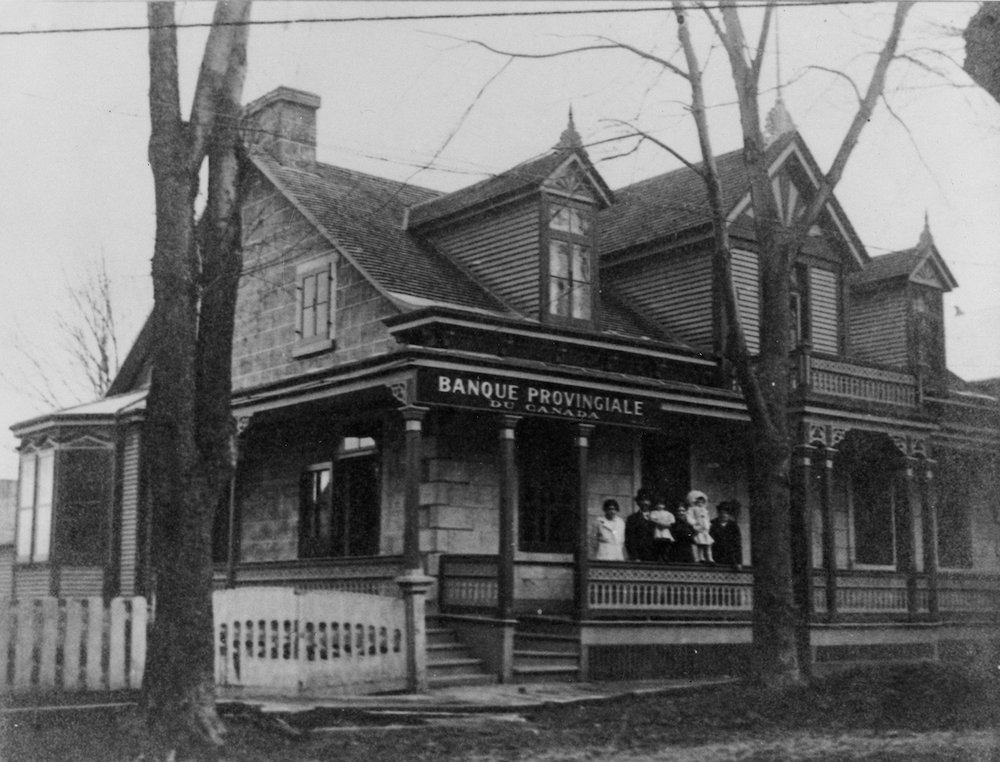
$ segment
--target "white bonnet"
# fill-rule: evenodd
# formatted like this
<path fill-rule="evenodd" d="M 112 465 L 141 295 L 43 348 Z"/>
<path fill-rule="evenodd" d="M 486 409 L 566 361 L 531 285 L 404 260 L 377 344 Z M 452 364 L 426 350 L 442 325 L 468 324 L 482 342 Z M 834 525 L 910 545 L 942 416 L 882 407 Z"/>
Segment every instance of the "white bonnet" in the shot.
<path fill-rule="evenodd" d="M 708 500 L 707 495 L 703 492 L 696 490 L 692 490 L 687 494 L 686 499 L 686 503 L 689 505 L 694 505 L 695 501 L 699 498 L 703 498 L 707 504 Z"/>

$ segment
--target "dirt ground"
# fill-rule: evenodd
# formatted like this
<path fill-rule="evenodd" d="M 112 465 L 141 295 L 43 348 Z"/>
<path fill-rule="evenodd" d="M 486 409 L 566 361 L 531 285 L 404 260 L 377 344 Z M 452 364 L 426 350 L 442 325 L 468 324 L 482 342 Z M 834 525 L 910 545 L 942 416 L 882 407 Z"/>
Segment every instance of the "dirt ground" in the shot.
<path fill-rule="evenodd" d="M 739 685 L 720 686 L 682 697 L 666 695 L 631 696 L 599 703 L 544 707 L 521 713 L 449 715 L 326 709 L 287 715 L 267 715 L 235 705 L 224 708 L 230 739 L 222 759 L 244 762 L 406 762 L 410 760 L 492 762 L 512 760 L 650 762 L 657 759 L 681 762 L 799 762 L 901 762 L 908 761 L 1000 762 L 1000 678 L 970 675 L 935 663 L 901 668 L 871 669 L 834 677 L 794 690 L 766 691 Z M 12 762 L 122 762 L 142 759 L 143 743 L 140 720 L 133 709 L 5 714 L 0 732 L 0 759 Z"/>

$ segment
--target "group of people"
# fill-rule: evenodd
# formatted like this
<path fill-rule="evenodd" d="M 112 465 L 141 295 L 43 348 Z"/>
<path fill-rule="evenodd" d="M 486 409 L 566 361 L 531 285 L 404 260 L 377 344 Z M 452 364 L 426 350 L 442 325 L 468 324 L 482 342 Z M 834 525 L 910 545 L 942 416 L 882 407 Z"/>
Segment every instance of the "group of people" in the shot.
<path fill-rule="evenodd" d="M 620 506 L 615 499 L 604 500 L 603 508 L 604 516 L 598 519 L 595 528 L 596 560 L 672 563 L 678 562 L 726 565 L 737 570 L 742 564 L 742 535 L 737 521 L 742 505 L 737 501 L 725 501 L 718 504 L 715 519 L 710 519 L 707 494 L 696 489 L 688 493 L 684 503 L 673 510 L 668 509 L 664 499 L 653 496 L 649 490 L 641 488 L 635 498 L 637 510 L 624 520 L 619 516 Z"/>

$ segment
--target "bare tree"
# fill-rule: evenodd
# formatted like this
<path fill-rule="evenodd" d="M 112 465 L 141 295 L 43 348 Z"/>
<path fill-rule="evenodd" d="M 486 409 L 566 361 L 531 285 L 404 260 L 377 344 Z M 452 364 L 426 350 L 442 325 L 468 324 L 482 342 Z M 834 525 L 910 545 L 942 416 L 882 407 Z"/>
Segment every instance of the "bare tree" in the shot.
<path fill-rule="evenodd" d="M 748 43 L 735 0 L 722 0 L 716 13 L 700 2 L 695 9 L 706 16 L 727 54 L 739 108 L 744 160 L 748 178 L 761 273 L 761 324 L 759 354 L 752 358 L 740 323 L 726 216 L 729 210 L 722 207 L 722 188 L 710 140 L 700 62 L 689 31 L 689 9 L 675 0 L 672 5 L 685 65 L 617 41 L 603 38 L 595 44 L 549 53 L 529 55 L 497 50 L 476 40 L 476 44 L 503 55 L 541 59 L 593 50 L 621 51 L 642 58 L 683 79 L 691 89 L 691 107 L 703 160 L 698 166 L 646 132 L 633 133 L 662 147 L 697 172 L 705 183 L 714 231 L 714 273 L 721 287 L 726 328 L 723 352 L 733 367 L 751 418 L 750 512 L 754 578 L 753 643 L 752 677 L 768 686 L 795 683 L 803 679 L 798 654 L 800 613 L 796 606 L 793 584 L 791 513 L 791 443 L 788 429 L 790 326 L 790 280 L 799 250 L 829 201 L 861 133 L 884 90 L 886 72 L 896 53 L 902 28 L 912 2 L 898 3 L 891 29 L 879 55 L 864 96 L 859 93 L 858 109 L 829 170 L 820 179 L 802 214 L 786 224 L 781 218 L 771 187 L 765 138 L 759 111 L 760 79 L 774 2 L 767 3 L 760 35 L 755 44 Z"/>
<path fill-rule="evenodd" d="M 65 308 L 57 311 L 52 333 L 59 338 L 57 344 L 42 346 L 22 329 L 17 329 L 8 346 L 17 359 L 0 370 L 0 379 L 11 389 L 48 408 L 59 409 L 104 397 L 119 368 L 120 313 L 113 296 L 106 258 L 102 252 L 99 257 L 86 258 L 82 273 L 65 274 Z M 80 373 L 67 372 L 67 367 L 75 369 Z"/>
<path fill-rule="evenodd" d="M 206 45 L 189 119 L 183 119 L 179 96 L 177 39 L 173 3 L 152 3 L 148 6 L 151 134 L 148 151 L 155 183 L 156 235 L 152 269 L 154 287 L 152 381 L 146 407 L 144 442 L 152 505 L 151 545 L 155 615 L 151 630 L 143 702 L 148 724 L 164 756 L 215 749 L 223 743 L 223 728 L 214 707 L 211 534 L 214 509 L 230 476 L 233 429 L 230 411 L 233 321 L 242 256 L 239 217 L 239 123 L 245 67 L 250 0 L 218 3 Z M 201 168 L 208 159 L 208 188 L 206 209 L 196 223 L 195 205 Z"/>

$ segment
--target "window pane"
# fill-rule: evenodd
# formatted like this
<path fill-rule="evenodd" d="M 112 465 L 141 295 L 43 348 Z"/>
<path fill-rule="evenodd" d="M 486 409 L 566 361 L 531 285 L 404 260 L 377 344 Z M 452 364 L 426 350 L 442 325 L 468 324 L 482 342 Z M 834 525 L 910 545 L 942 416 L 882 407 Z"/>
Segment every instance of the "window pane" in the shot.
<path fill-rule="evenodd" d="M 50 452 L 40 453 L 38 459 L 38 473 L 37 478 L 38 482 L 37 503 L 39 506 L 46 505 L 51 505 L 53 493 L 53 476 L 54 452 Z"/>
<path fill-rule="evenodd" d="M 587 320 L 591 319 L 591 289 L 589 285 L 585 284 L 576 284 L 572 291 L 572 316 L 576 318 Z"/>
<path fill-rule="evenodd" d="M 570 244 L 562 241 L 550 241 L 550 275 L 562 278 L 569 278 L 570 272 Z"/>
<path fill-rule="evenodd" d="M 35 480 L 35 455 L 31 454 L 21 458 L 19 507 L 32 507 L 34 504 Z"/>
<path fill-rule="evenodd" d="M 589 214 L 583 211 L 575 208 L 571 210 L 571 219 L 570 232 L 579 235 L 584 236 L 589 235 L 591 226 Z"/>
<path fill-rule="evenodd" d="M 549 313 L 566 317 L 570 316 L 570 302 L 569 298 L 570 288 L 570 283 L 566 280 L 553 277 L 550 277 L 549 286 Z"/>
<path fill-rule="evenodd" d="M 330 280 L 328 274 L 325 272 L 321 272 L 315 276 L 317 285 L 316 286 L 316 304 L 327 304 L 329 300 L 329 292 Z"/>
<path fill-rule="evenodd" d="M 303 278 L 303 298 L 302 302 L 304 308 L 314 306 L 316 302 L 316 297 L 317 279 L 315 275 Z"/>
<path fill-rule="evenodd" d="M 315 307 L 310 306 L 303 309 L 302 320 L 302 339 L 313 338 L 316 334 L 316 317 L 317 311 Z"/>
<path fill-rule="evenodd" d="M 17 544 L 17 557 L 19 561 L 31 561 L 31 543 L 33 524 L 33 509 L 29 508 L 19 510 L 18 515 Z"/>
<path fill-rule="evenodd" d="M 588 247 L 574 245 L 572 265 L 573 270 L 572 277 L 574 283 L 584 282 L 588 283 L 591 281 L 590 272 L 590 251 Z"/>
<path fill-rule="evenodd" d="M 52 505 L 50 503 L 44 505 L 40 504 L 36 511 L 36 526 L 35 549 L 32 560 L 36 562 L 40 562 L 48 560 L 51 543 L 51 531 Z"/>
<path fill-rule="evenodd" d="M 570 217 L 571 210 L 564 206 L 556 204 L 550 204 L 550 229 L 562 231 L 569 231 L 571 226 Z"/>

